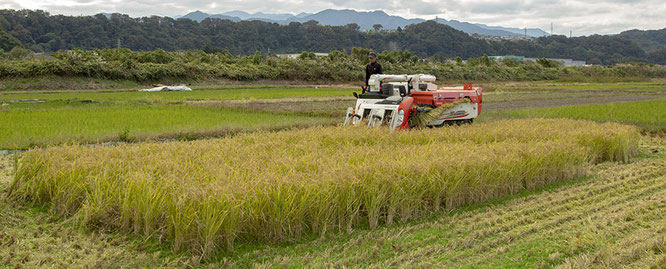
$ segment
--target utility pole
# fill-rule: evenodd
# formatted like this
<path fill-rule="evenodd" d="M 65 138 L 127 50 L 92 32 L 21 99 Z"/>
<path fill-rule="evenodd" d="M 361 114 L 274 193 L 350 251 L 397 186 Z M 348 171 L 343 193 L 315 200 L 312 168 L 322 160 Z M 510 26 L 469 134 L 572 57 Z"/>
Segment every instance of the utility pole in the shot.
<path fill-rule="evenodd" d="M 553 34 L 553 24 L 551 21 L 551 37 Z"/>
<path fill-rule="evenodd" d="M 117 49 L 120 49 L 121 47 L 121 42 L 120 38 L 117 38 Z"/>
<path fill-rule="evenodd" d="M 569 38 L 573 37 L 572 36 L 572 30 L 570 30 L 570 37 Z"/>
<path fill-rule="evenodd" d="M 525 34 L 524 34 L 526 38 L 527 36 L 527 29 L 525 26 L 524 32 L 525 30 Z"/>

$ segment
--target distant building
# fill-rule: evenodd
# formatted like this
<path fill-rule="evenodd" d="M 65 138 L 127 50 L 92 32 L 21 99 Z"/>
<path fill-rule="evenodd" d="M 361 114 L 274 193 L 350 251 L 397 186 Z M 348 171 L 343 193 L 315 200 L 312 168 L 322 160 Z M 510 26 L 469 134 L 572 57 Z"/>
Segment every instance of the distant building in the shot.
<path fill-rule="evenodd" d="M 525 60 L 524 56 L 506 55 L 502 56 L 488 56 L 489 59 L 498 60 L 505 60 L 509 59 L 521 61 L 525 61 Z"/>
<path fill-rule="evenodd" d="M 299 55 L 301 55 L 301 53 L 297 53 L 295 54 L 276 54 L 277 57 L 284 58 L 294 59 L 298 58 Z M 313 53 L 318 57 L 324 57 L 330 55 L 327 53 Z"/>
<path fill-rule="evenodd" d="M 553 58 L 545 58 L 552 61 L 561 62 L 564 67 L 575 66 L 584 66 L 586 65 L 586 61 L 575 60 L 571 59 Z M 525 61 L 529 61 L 536 62 L 538 58 L 525 58 Z"/>
<path fill-rule="evenodd" d="M 575 60 L 571 59 L 553 58 L 545 58 L 545 59 L 553 61 L 560 62 L 564 67 L 575 66 L 584 66 L 586 65 L 586 61 Z M 490 59 L 499 60 L 512 59 L 520 61 L 528 61 L 535 62 L 540 58 L 527 58 L 523 56 L 507 55 L 503 55 L 505 56 L 489 56 Z"/>
<path fill-rule="evenodd" d="M 476 34 L 471 34 L 472 37 L 479 39 L 490 41 L 532 41 L 536 39 L 535 37 L 522 35 L 501 36 L 491 36 L 478 34 L 474 33 Z"/>

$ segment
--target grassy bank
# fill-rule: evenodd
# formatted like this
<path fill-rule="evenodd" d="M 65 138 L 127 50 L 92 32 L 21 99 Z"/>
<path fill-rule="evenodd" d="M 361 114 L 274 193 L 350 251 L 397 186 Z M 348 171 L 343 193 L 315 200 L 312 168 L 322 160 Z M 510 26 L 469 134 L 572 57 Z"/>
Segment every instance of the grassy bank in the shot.
<path fill-rule="evenodd" d="M 208 255 L 220 249 L 231 249 L 236 241 L 257 240 L 270 242 L 287 241 L 304 235 L 349 232 L 356 227 L 374 228 L 425 216 L 439 211 L 481 202 L 571 179 L 583 175 L 585 163 L 612 160 L 624 161 L 635 153 L 638 134 L 636 128 L 618 125 L 565 120 L 515 120 L 423 131 L 391 132 L 381 129 L 349 128 L 317 128 L 297 131 L 247 134 L 228 139 L 175 143 L 143 144 L 96 148 L 76 146 L 58 147 L 28 151 L 23 157 L 10 192 L 12 200 L 50 206 L 52 210 L 90 227 L 104 227 L 162 239 L 169 242 L 176 250 L 188 249 L 199 255 Z"/>

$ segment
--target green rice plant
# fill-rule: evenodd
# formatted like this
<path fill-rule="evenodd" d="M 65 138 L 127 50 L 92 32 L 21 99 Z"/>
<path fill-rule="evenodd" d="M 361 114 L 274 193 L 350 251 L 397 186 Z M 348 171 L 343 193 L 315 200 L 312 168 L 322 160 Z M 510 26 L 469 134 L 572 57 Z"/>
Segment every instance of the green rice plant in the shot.
<path fill-rule="evenodd" d="M 648 131 L 661 132 L 666 132 L 666 99 L 659 99 L 655 100 L 620 103 L 567 106 L 563 107 L 543 108 L 509 111 L 500 112 L 503 114 L 516 117 L 533 117 L 556 118 L 564 118 L 592 120 L 602 122 L 616 122 L 631 123 L 643 128 Z"/>
<path fill-rule="evenodd" d="M 59 144 L 71 142 L 88 143 L 111 141 L 123 141 L 128 142 L 158 138 L 169 138 L 186 136 L 195 137 L 220 136 L 230 133 L 260 129 L 281 129 L 302 126 L 332 124 L 332 119 L 325 117 L 313 117 L 291 113 L 274 113 L 236 109 L 179 105 L 145 105 L 139 106 L 127 104 L 96 104 L 89 106 L 66 106 L 46 109 L 0 112 L 0 148 L 26 148 L 32 145 L 42 145 Z"/>
<path fill-rule="evenodd" d="M 586 121 L 533 119 L 529 120 L 506 120 L 472 125 L 401 132 L 377 128 L 318 127 L 300 130 L 248 133 L 229 138 L 184 142 L 146 143 L 97 147 L 74 145 L 30 150 L 22 155 L 9 195 L 9 199 L 50 207 L 54 213 L 72 218 L 84 227 L 114 229 L 168 242 L 176 251 L 188 250 L 198 256 L 206 256 L 223 249 L 232 250 L 235 241 L 284 242 L 306 235 L 348 232 L 364 227 L 373 228 L 426 216 L 443 209 L 451 209 L 499 198 L 584 175 L 587 163 L 605 161 L 623 161 L 636 153 L 638 128 L 610 123 L 603 124 Z"/>

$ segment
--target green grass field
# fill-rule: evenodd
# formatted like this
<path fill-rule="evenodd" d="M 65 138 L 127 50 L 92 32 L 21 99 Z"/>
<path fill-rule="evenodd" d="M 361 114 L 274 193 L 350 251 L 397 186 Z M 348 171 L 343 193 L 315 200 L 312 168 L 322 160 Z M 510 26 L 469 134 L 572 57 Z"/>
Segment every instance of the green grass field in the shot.
<path fill-rule="evenodd" d="M 559 107 L 509 111 L 504 111 L 500 113 L 514 117 L 533 117 L 556 118 L 567 118 L 592 120 L 602 122 L 621 122 L 634 124 L 640 126 L 649 131 L 653 131 L 662 132 L 666 131 L 666 99 L 656 100 L 622 103 L 594 105 L 583 105 Z"/>
<path fill-rule="evenodd" d="M 60 104 L 35 104 L 47 108 L 39 109 L 17 109 L 0 113 L 0 148 L 24 148 L 35 145 L 44 145 L 71 142 L 90 143 L 110 141 L 120 141 L 143 140 L 151 138 L 183 138 L 188 139 L 209 136 L 218 136 L 240 131 L 263 129 L 282 129 L 290 127 L 300 127 L 331 124 L 331 118 L 315 117 L 286 113 L 274 113 L 217 107 L 210 107 L 175 105 L 142 105 L 138 106 L 107 104 L 78 104 L 70 105 Z M 34 104 L 23 104 L 29 106 Z"/>

